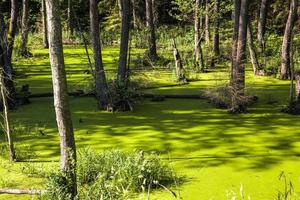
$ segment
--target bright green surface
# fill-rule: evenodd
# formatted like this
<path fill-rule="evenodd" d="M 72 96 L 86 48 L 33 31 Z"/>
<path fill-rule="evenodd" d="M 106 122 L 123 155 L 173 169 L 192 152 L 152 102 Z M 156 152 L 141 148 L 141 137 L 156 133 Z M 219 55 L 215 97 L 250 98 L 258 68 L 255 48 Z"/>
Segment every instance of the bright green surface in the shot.
<path fill-rule="evenodd" d="M 217 199 L 231 199 L 235 196 L 240 200 L 240 189 L 242 184 L 242 193 L 248 198 L 261 200 L 275 199 L 278 190 L 283 188 L 282 182 L 277 179 L 282 170 L 293 182 L 296 192 L 300 193 L 300 159 L 295 155 L 300 155 L 300 117 L 283 114 L 279 111 L 288 98 L 289 88 L 289 82 L 280 81 L 270 77 L 252 77 L 250 70 L 247 74 L 247 89 L 250 94 L 259 96 L 259 102 L 251 107 L 247 114 L 237 115 L 228 114 L 226 110 L 219 110 L 208 104 L 206 100 L 167 100 L 163 102 L 151 102 L 146 100 L 135 106 L 134 112 L 121 113 L 96 112 L 96 101 L 91 98 L 70 98 L 77 145 L 79 149 L 88 145 L 97 150 L 102 150 L 106 148 L 117 148 L 126 150 L 141 149 L 160 152 L 163 157 L 178 158 L 183 159 L 172 162 L 178 173 L 187 177 L 187 182 L 180 187 L 181 196 L 185 199 Z M 59 147 L 52 98 L 32 99 L 32 104 L 21 107 L 11 115 L 19 123 L 34 126 L 42 126 L 46 135 L 42 136 L 34 131 L 23 136 L 17 136 L 18 141 L 31 146 L 32 150 L 37 154 L 36 161 L 59 161 Z M 20 83 L 29 83 L 33 92 L 40 92 L 51 91 L 51 82 L 49 65 L 45 50 L 35 50 L 34 54 L 40 54 L 37 58 L 27 61 L 22 60 L 17 62 L 17 72 L 23 67 L 26 73 L 32 72 L 32 76 L 23 79 L 19 79 Z M 229 74 L 223 68 L 222 72 L 217 72 L 197 75 L 199 80 L 184 86 L 154 89 L 146 92 L 181 94 L 197 94 L 210 87 L 225 85 Z M 7 167 L 2 163 L 0 169 L 1 176 L 0 180 L 7 180 L 7 184 L 17 188 L 42 187 L 41 179 L 26 176 L 21 171 L 23 163 Z M 84 77 L 81 72 L 87 68 L 83 49 L 75 48 L 69 48 L 65 50 L 67 67 L 70 87 Z M 147 72 L 148 78 L 158 85 L 163 84 L 175 84 L 170 81 L 172 72 Z M 104 49 L 105 63 L 116 63 L 117 49 Z M 152 199 L 172 199 L 171 195 L 167 192 L 157 192 Z M 116 65 L 105 65 L 112 70 Z M 9 196 L 10 199 L 22 199 L 15 196 Z M 9 197 L 0 195 L 1 200 Z M 276 103 L 268 104 L 272 100 Z M 43 75 L 38 74 L 40 69 Z M 23 200 L 29 197 L 23 196 Z"/>

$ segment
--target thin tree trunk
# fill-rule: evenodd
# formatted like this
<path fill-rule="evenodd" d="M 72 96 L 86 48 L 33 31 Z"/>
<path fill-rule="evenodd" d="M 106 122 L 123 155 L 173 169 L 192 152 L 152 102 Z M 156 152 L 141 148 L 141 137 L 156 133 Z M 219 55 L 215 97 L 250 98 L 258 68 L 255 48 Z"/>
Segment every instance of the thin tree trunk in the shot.
<path fill-rule="evenodd" d="M 261 49 L 261 52 L 264 52 L 265 48 L 265 42 L 264 38 L 266 27 L 267 14 L 268 8 L 268 1 L 270 0 L 261 0 L 261 4 L 259 13 L 258 26 L 257 36 L 260 49 Z"/>
<path fill-rule="evenodd" d="M 148 32 L 149 53 L 149 56 L 151 60 L 157 60 L 158 56 L 157 54 L 156 43 L 156 35 L 155 31 L 154 20 L 152 0 L 146 0 L 146 23 L 149 34 Z"/>
<path fill-rule="evenodd" d="M 231 80 L 233 80 L 233 74 L 237 73 L 235 72 L 236 68 L 234 66 L 236 62 L 237 50 L 239 27 L 239 19 L 240 14 L 241 0 L 235 0 L 234 4 L 233 21 L 234 19 L 233 35 L 232 52 L 232 57 L 231 74 Z"/>
<path fill-rule="evenodd" d="M 11 0 L 11 17 L 9 27 L 8 34 L 8 39 L 9 45 L 8 54 L 10 62 L 12 62 L 12 54 L 14 46 L 15 37 L 16 33 L 17 25 L 18 11 L 17 0 Z"/>
<path fill-rule="evenodd" d="M 295 96 L 296 102 L 300 103 L 300 73 L 298 72 L 297 72 L 294 74 L 295 78 L 296 85 L 295 88 Z"/>
<path fill-rule="evenodd" d="M 103 110 L 107 109 L 108 104 L 109 102 L 108 93 L 108 89 L 102 58 L 101 46 L 100 41 L 99 19 L 98 12 L 98 7 L 97 0 L 90 0 L 90 19 L 91 35 L 93 50 L 95 66 L 95 74 L 96 94 L 98 106 L 98 108 Z"/>
<path fill-rule="evenodd" d="M 138 20 L 137 22 L 138 19 L 136 11 L 136 2 L 135 4 L 136 0 L 131 0 L 132 8 L 133 23 L 133 25 L 135 29 L 138 28 Z"/>
<path fill-rule="evenodd" d="M 67 23 L 68 29 L 70 36 L 73 36 L 74 34 L 73 19 L 73 15 L 72 11 L 73 13 L 72 6 L 72 0 L 68 0 L 67 11 Z"/>
<path fill-rule="evenodd" d="M 214 35 L 214 43 L 213 47 L 214 53 L 214 57 L 218 57 L 220 54 L 220 49 L 219 45 L 220 43 L 219 34 L 220 18 L 220 0 L 215 0 L 214 11 L 216 16 L 215 19 L 215 23 L 214 30 L 215 28 Z"/>
<path fill-rule="evenodd" d="M 297 5 L 297 0 L 291 0 L 290 5 L 290 7 L 288 19 L 286 25 L 285 30 L 282 47 L 281 58 L 280 77 L 278 78 L 283 79 L 289 79 L 290 75 L 290 43 L 292 39 L 292 33 L 296 19 L 297 13 L 297 9 L 298 3 Z"/>
<path fill-rule="evenodd" d="M 120 51 L 119 60 L 118 72 L 117 77 L 118 84 L 125 85 L 126 83 L 127 63 L 128 52 L 129 44 L 130 24 L 130 9 L 131 5 L 130 4 L 130 0 L 121 0 L 122 14 L 122 23 Z"/>
<path fill-rule="evenodd" d="M 11 129 L 10 125 L 9 110 L 9 106 L 7 100 L 8 97 L 10 96 L 7 90 L 6 90 L 3 78 L 3 71 L 1 68 L 0 76 L 1 92 L 3 109 L 3 113 L 4 119 L 5 129 L 8 145 L 9 153 L 9 157 L 10 161 L 14 161 L 16 160 L 16 156 L 13 142 L 12 137 Z"/>
<path fill-rule="evenodd" d="M 209 0 L 206 0 L 205 5 L 205 38 L 206 44 L 209 44 L 210 42 L 210 26 L 209 11 L 209 5 L 210 7 L 209 2 L 210 4 Z"/>
<path fill-rule="evenodd" d="M 250 22 L 248 22 L 247 33 L 248 46 L 250 55 L 251 62 L 252 64 L 254 75 L 258 75 L 258 73 L 260 69 L 260 65 L 258 60 L 257 55 L 255 48 L 253 39 L 252 28 Z"/>
<path fill-rule="evenodd" d="M 200 72 L 201 70 L 203 73 L 204 69 L 204 65 L 203 54 L 201 44 L 202 39 L 201 36 L 201 29 L 200 24 L 201 18 L 200 9 L 201 3 L 200 5 L 200 0 L 196 0 L 195 4 L 194 19 L 194 23 L 195 45 L 195 67 L 196 71 Z"/>
<path fill-rule="evenodd" d="M 238 35 L 236 57 L 234 65 L 234 71 L 231 83 L 232 83 L 232 97 L 231 112 L 234 113 L 238 113 L 245 112 L 246 109 L 244 104 L 243 103 L 244 94 L 245 82 L 245 73 L 246 51 L 247 36 L 248 4 L 248 0 L 241 0 L 239 12 L 240 13 L 239 18 Z"/>
<path fill-rule="evenodd" d="M 58 129 L 60 137 L 60 144 L 61 154 L 60 163 L 61 169 L 65 174 L 68 178 L 69 190 L 70 195 L 73 200 L 77 193 L 76 172 L 76 147 L 75 142 L 72 122 L 70 109 L 68 95 L 67 83 L 66 76 L 63 53 L 62 40 L 62 31 L 61 26 L 60 15 L 59 0 L 46 0 L 47 16 L 49 47 L 49 51 L 52 75 L 53 86 L 54 100 L 54 104 Z"/>
<path fill-rule="evenodd" d="M 21 30 L 21 37 L 22 37 L 20 53 L 22 56 L 27 57 L 31 55 L 28 50 L 28 45 L 27 47 L 28 39 L 28 15 L 29 13 L 28 0 L 22 0 L 22 13 Z"/>
<path fill-rule="evenodd" d="M 42 19 L 43 35 L 43 47 L 45 48 L 49 48 L 48 40 L 47 31 L 47 13 L 45 4 L 45 0 L 41 0 L 42 2 L 41 1 L 42 5 L 41 7 Z"/>

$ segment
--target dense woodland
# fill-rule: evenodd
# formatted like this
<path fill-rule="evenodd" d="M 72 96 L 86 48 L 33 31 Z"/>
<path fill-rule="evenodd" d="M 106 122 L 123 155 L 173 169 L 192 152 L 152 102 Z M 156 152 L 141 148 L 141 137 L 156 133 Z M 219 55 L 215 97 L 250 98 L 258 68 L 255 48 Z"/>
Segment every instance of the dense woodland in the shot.
<path fill-rule="evenodd" d="M 0 5 L 0 73 L 2 125 L 0 132 L 0 199 L 185 199 L 260 199 L 295 200 L 300 198 L 299 165 L 300 144 L 299 131 L 300 97 L 300 65 L 298 0 L 222 0 L 1 0 Z"/>

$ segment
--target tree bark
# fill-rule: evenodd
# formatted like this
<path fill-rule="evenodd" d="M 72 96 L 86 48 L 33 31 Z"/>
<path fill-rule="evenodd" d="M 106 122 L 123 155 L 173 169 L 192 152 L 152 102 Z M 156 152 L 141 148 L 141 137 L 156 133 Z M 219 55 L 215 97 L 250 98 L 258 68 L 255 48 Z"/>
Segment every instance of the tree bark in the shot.
<path fill-rule="evenodd" d="M 231 83 L 232 89 L 232 96 L 231 109 L 230 109 L 232 113 L 238 113 L 245 112 L 246 109 L 244 104 L 243 103 L 245 83 L 245 71 L 246 51 L 247 35 L 248 5 L 248 0 L 240 0 L 240 4 L 239 5 L 239 1 L 235 6 L 239 6 L 240 5 L 240 8 L 234 8 L 236 9 L 236 13 L 239 13 L 239 16 L 235 14 L 235 17 L 239 17 L 238 30 L 238 34 L 236 54 L 234 63 L 233 67 L 233 71 Z M 235 22 L 237 21 L 236 19 Z"/>
<path fill-rule="evenodd" d="M 195 53 L 195 68 L 197 72 L 204 71 L 204 66 L 203 53 L 201 43 L 202 42 L 201 31 L 200 23 L 201 19 L 200 8 L 201 4 L 200 0 L 196 0 L 195 4 L 194 19 L 194 23 L 195 45 Z"/>
<path fill-rule="evenodd" d="M 54 100 L 54 104 L 58 129 L 60 137 L 60 146 L 61 154 L 60 163 L 61 169 L 66 176 L 68 177 L 69 191 L 73 200 L 77 193 L 76 172 L 76 147 L 75 142 L 72 122 L 70 109 L 68 95 L 67 83 L 66 76 L 63 53 L 62 40 L 62 31 L 61 26 L 60 15 L 59 0 L 46 0 L 47 16 L 49 47 L 49 51 L 52 75 L 53 86 Z"/>
<path fill-rule="evenodd" d="M 10 95 L 8 90 L 6 90 L 3 75 L 3 71 L 1 68 L 0 76 L 1 92 L 3 109 L 3 113 L 5 129 L 8 145 L 9 154 L 9 158 L 12 162 L 16 160 L 16 157 L 15 150 L 12 138 L 12 133 L 10 125 L 9 109 L 9 105 L 8 104 L 7 99 Z"/>
<path fill-rule="evenodd" d="M 130 0 L 121 0 L 122 14 L 122 19 L 121 38 L 120 50 L 119 61 L 118 72 L 117 76 L 117 80 L 118 84 L 124 85 L 126 84 L 127 66 L 127 61 L 129 44 L 130 24 L 130 9 L 131 5 L 130 4 Z"/>
<path fill-rule="evenodd" d="M 148 34 L 149 52 L 149 56 L 151 60 L 157 60 L 158 56 L 157 54 L 156 43 L 156 35 L 155 31 L 154 18 L 152 0 L 146 0 L 146 25 L 148 30 Z"/>
<path fill-rule="evenodd" d="M 67 11 L 67 23 L 68 29 L 70 36 L 73 36 L 74 34 L 73 19 L 73 15 L 72 11 L 73 13 L 72 6 L 72 0 L 68 0 Z"/>
<path fill-rule="evenodd" d="M 174 38 L 173 39 L 173 54 L 175 62 L 176 74 L 177 78 L 177 82 L 182 82 L 186 83 L 187 81 L 186 77 L 185 76 L 183 67 L 181 59 L 180 54 L 176 46 L 176 42 Z"/>
<path fill-rule="evenodd" d="M 258 26 L 257 36 L 260 49 L 261 49 L 261 52 L 264 52 L 265 48 L 265 42 L 264 37 L 266 29 L 267 12 L 268 10 L 268 1 L 270 0 L 261 0 L 261 4 L 259 13 Z"/>
<path fill-rule="evenodd" d="M 214 36 L 214 46 L 213 44 L 214 57 L 218 57 L 220 54 L 220 49 L 219 45 L 220 43 L 219 34 L 220 18 L 220 0 L 215 0 L 214 10 L 216 17 L 215 15 Z"/>
<path fill-rule="evenodd" d="M 296 102 L 300 103 L 300 72 L 297 72 L 293 75 L 295 76 L 295 83 L 296 81 L 295 90 L 295 96 Z"/>
<path fill-rule="evenodd" d="M 253 37 L 252 28 L 250 22 L 248 22 L 247 33 L 248 46 L 250 55 L 250 57 L 253 69 L 254 75 L 258 75 L 258 73 L 260 69 L 260 65 L 258 60 L 257 55 L 254 44 Z"/>
<path fill-rule="evenodd" d="M 9 58 L 8 51 L 8 44 L 5 24 L 3 15 L 0 9 L 0 66 L 3 70 L 4 74 L 4 83 L 5 87 L 8 91 L 9 97 L 8 95 L 7 99 L 9 106 L 10 110 L 11 109 L 15 107 L 15 88 L 13 78 L 13 72 L 12 68 L 11 61 Z"/>
<path fill-rule="evenodd" d="M 206 44 L 209 44 L 210 42 L 210 25 L 209 12 L 209 8 L 210 4 L 209 0 L 206 0 L 205 5 L 205 40 Z"/>
<path fill-rule="evenodd" d="M 131 0 L 132 8 L 133 23 L 133 25 L 135 29 L 139 28 L 138 23 L 138 19 L 136 11 L 136 5 L 135 1 L 137 0 Z"/>
<path fill-rule="evenodd" d="M 11 17 L 8 32 L 8 39 L 9 45 L 8 54 L 10 62 L 12 62 L 12 53 L 13 51 L 15 38 L 17 26 L 18 10 L 17 0 L 11 0 Z"/>
<path fill-rule="evenodd" d="M 291 75 L 290 68 L 290 46 L 292 45 L 290 45 L 292 38 L 292 34 L 294 26 L 296 20 L 297 12 L 297 7 L 298 5 L 297 0 L 291 0 L 290 2 L 290 6 L 288 19 L 286 25 L 285 30 L 282 47 L 281 58 L 280 77 L 278 78 L 286 80 L 290 78 L 290 73 Z"/>
<path fill-rule="evenodd" d="M 49 47 L 48 40 L 47 31 L 48 33 L 47 28 L 47 13 L 45 4 L 45 0 L 41 0 L 42 5 L 41 8 L 42 19 L 43 35 L 43 47 L 48 49 Z"/>
<path fill-rule="evenodd" d="M 108 92 L 108 88 L 102 59 L 101 45 L 100 40 L 99 19 L 98 7 L 97 0 L 90 0 L 90 21 L 91 35 L 93 50 L 95 66 L 95 76 L 96 94 L 98 106 L 99 109 L 106 110 L 109 102 Z"/>
<path fill-rule="evenodd" d="M 21 45 L 20 54 L 25 57 L 31 56 L 30 55 L 27 45 L 28 41 L 28 15 L 29 13 L 28 0 L 22 0 L 22 12 L 21 29 L 21 39 L 22 37 Z"/>

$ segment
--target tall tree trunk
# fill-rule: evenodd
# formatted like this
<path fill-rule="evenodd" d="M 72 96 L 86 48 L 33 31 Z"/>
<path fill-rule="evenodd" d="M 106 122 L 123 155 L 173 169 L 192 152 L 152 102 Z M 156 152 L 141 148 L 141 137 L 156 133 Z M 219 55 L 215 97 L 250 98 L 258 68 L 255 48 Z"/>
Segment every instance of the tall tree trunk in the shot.
<path fill-rule="evenodd" d="M 49 51 L 52 75 L 53 87 L 54 100 L 54 104 L 58 129 L 60 137 L 60 142 L 61 156 L 60 163 L 61 169 L 65 174 L 68 178 L 69 182 L 69 192 L 73 200 L 77 193 L 76 174 L 76 147 L 75 142 L 72 122 L 70 109 L 68 95 L 67 83 L 66 76 L 63 53 L 62 40 L 62 31 L 61 26 L 60 15 L 59 0 L 46 0 L 47 16 L 49 47 Z"/>
<path fill-rule="evenodd" d="M 20 54 L 25 57 L 31 56 L 31 54 L 28 50 L 28 45 L 27 47 L 28 39 L 28 15 L 29 13 L 28 0 L 22 0 L 22 13 L 21 30 L 21 39 L 22 37 L 21 45 Z"/>
<path fill-rule="evenodd" d="M 8 96 L 7 100 L 10 108 L 14 108 L 15 106 L 15 89 L 13 79 L 13 72 L 12 68 L 11 61 L 9 58 L 8 51 L 8 44 L 5 24 L 3 15 L 0 9 L 0 63 L 4 73 L 4 83 L 5 87 L 8 91 L 9 96 Z"/>
<path fill-rule="evenodd" d="M 45 4 L 45 0 L 41 0 L 42 5 L 41 8 L 42 19 L 43 35 L 43 47 L 45 48 L 49 48 L 48 40 L 47 31 L 47 13 Z"/>
<path fill-rule="evenodd" d="M 149 51 L 149 56 L 151 60 L 157 60 L 158 56 L 157 54 L 156 43 L 156 37 L 154 21 L 153 9 L 152 0 L 146 0 L 146 23 L 148 31 L 148 35 Z"/>
<path fill-rule="evenodd" d="M 131 0 L 132 8 L 133 23 L 133 25 L 135 29 L 138 28 L 138 20 L 137 22 L 138 19 L 136 11 L 136 2 L 135 4 L 136 0 Z"/>
<path fill-rule="evenodd" d="M 215 15 L 214 36 L 214 43 L 213 47 L 214 53 L 214 57 L 218 57 L 220 54 L 220 49 L 219 45 L 220 41 L 219 36 L 220 17 L 220 0 L 215 0 L 214 11 L 214 12 L 216 16 Z"/>
<path fill-rule="evenodd" d="M 17 0 L 11 0 L 11 17 L 9 27 L 8 34 L 8 41 L 9 45 L 8 54 L 10 62 L 12 62 L 12 53 L 13 51 L 15 38 L 17 26 L 18 10 Z"/>
<path fill-rule="evenodd" d="M 235 0 L 234 4 L 233 21 L 234 21 L 233 34 L 232 52 L 232 57 L 231 62 L 232 60 L 231 69 L 231 80 L 233 80 L 233 74 L 237 73 L 235 72 L 236 68 L 234 66 L 236 62 L 237 50 L 238 38 L 239 28 L 240 10 L 241 4 L 241 0 Z"/>
<path fill-rule="evenodd" d="M 16 159 L 15 149 L 14 146 L 11 133 L 10 121 L 9 112 L 9 106 L 6 98 L 10 96 L 8 92 L 5 87 L 3 72 L 2 68 L 1 70 L 0 68 L 0 87 L 2 100 L 3 110 L 4 126 L 6 134 L 7 141 L 8 143 L 9 157 L 10 161 L 15 161 Z"/>
<path fill-rule="evenodd" d="M 210 23 L 209 14 L 210 4 L 209 0 L 206 0 L 205 5 L 205 38 L 206 44 L 209 44 L 210 42 Z"/>
<path fill-rule="evenodd" d="M 204 64 L 202 48 L 201 44 L 202 40 L 201 35 L 201 30 L 202 30 L 200 26 L 201 17 L 200 10 L 201 3 L 200 0 L 196 0 L 195 4 L 194 19 L 194 23 L 195 45 L 195 67 L 196 71 L 201 72 L 199 71 L 204 71 Z"/>
<path fill-rule="evenodd" d="M 256 52 L 254 43 L 253 38 L 252 28 L 250 22 L 248 22 L 247 33 L 248 46 L 250 55 L 250 57 L 253 68 L 254 75 L 258 75 L 258 73 L 260 69 L 260 65 L 257 57 L 257 53 Z"/>
<path fill-rule="evenodd" d="M 265 42 L 264 38 L 266 27 L 267 14 L 268 8 L 268 1 L 270 0 L 261 0 L 261 4 L 259 13 L 258 26 L 257 36 L 259 44 L 259 46 L 261 50 L 261 52 L 264 52 L 265 48 Z"/>
<path fill-rule="evenodd" d="M 245 112 L 246 109 L 244 104 L 243 103 L 244 94 L 245 82 L 245 73 L 246 51 L 247 35 L 248 5 L 248 0 L 241 0 L 240 2 L 239 17 L 238 36 L 237 43 L 236 58 L 233 67 L 234 69 L 232 78 L 231 82 L 232 90 L 232 95 L 231 112 L 234 113 L 238 113 Z M 236 7 L 239 3 L 235 5 Z"/>
<path fill-rule="evenodd" d="M 129 44 L 130 24 L 131 17 L 130 10 L 131 5 L 130 4 L 130 0 L 121 0 L 122 14 L 122 19 L 121 38 L 120 50 L 119 61 L 118 72 L 117 76 L 117 80 L 118 84 L 124 85 L 126 84 L 127 66 L 127 61 Z"/>
<path fill-rule="evenodd" d="M 283 79 L 289 79 L 290 75 L 290 45 L 292 38 L 292 34 L 294 26 L 296 19 L 297 13 L 297 9 L 298 5 L 297 0 L 291 0 L 290 2 L 290 6 L 288 19 L 286 25 L 285 30 L 282 47 L 281 58 L 280 77 L 278 78 Z"/>
<path fill-rule="evenodd" d="M 98 106 L 98 108 L 103 110 L 107 109 L 108 103 L 109 103 L 108 90 L 104 68 L 102 58 L 101 45 L 100 40 L 99 19 L 98 7 L 97 0 L 90 0 L 90 21 L 91 35 L 93 50 L 95 66 L 95 74 L 96 94 Z"/>
<path fill-rule="evenodd" d="M 72 0 L 68 0 L 67 11 L 67 25 L 70 36 L 73 36 L 74 35 L 74 31 L 73 18 L 73 13 L 72 4 Z"/>

